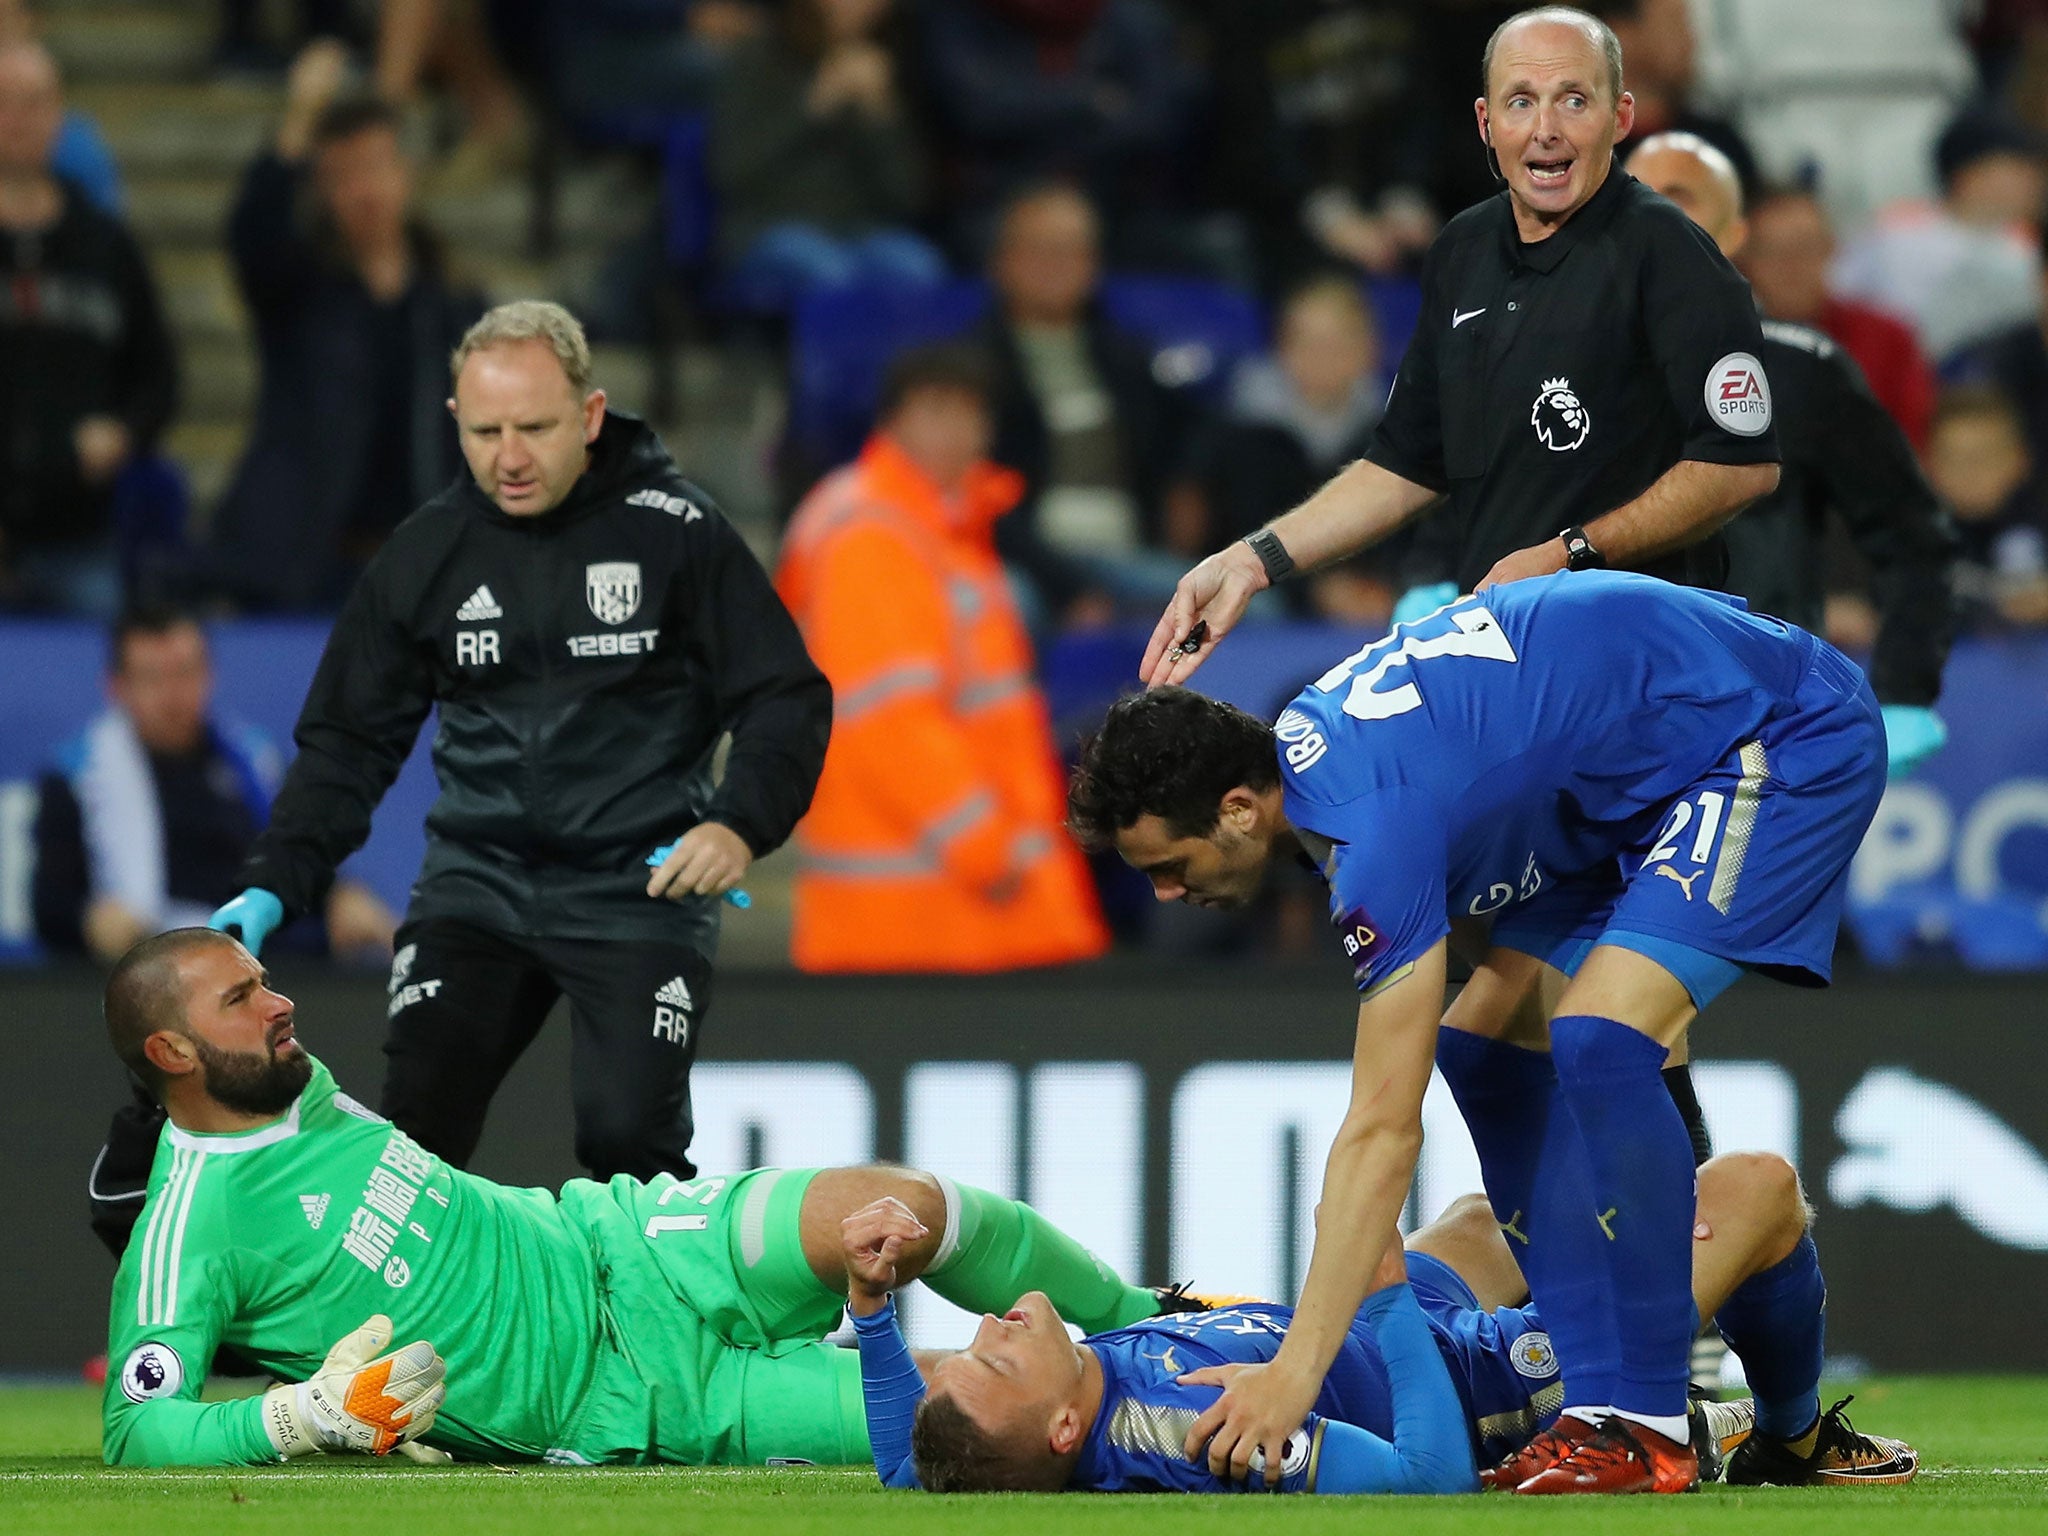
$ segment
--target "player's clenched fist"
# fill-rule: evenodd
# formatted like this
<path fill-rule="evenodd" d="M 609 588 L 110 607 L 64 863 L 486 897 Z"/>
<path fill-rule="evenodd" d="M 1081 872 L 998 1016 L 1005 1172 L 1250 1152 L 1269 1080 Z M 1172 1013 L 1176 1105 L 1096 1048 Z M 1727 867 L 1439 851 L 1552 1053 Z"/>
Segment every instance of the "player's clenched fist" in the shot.
<path fill-rule="evenodd" d="M 264 1395 L 263 1420 L 273 1445 L 287 1460 L 316 1450 L 384 1455 L 407 1445 L 429 1429 L 445 1397 L 445 1362 L 424 1339 L 383 1354 L 394 1330 L 390 1318 L 379 1313 L 339 1341 L 326 1357 L 319 1372 L 307 1382 L 275 1386 Z"/>
<path fill-rule="evenodd" d="M 904 1202 L 887 1196 L 855 1212 L 842 1222 L 842 1249 L 848 1276 L 849 1306 L 860 1316 L 879 1310 L 896 1286 L 898 1265 L 904 1246 L 927 1237 L 929 1231 Z"/>

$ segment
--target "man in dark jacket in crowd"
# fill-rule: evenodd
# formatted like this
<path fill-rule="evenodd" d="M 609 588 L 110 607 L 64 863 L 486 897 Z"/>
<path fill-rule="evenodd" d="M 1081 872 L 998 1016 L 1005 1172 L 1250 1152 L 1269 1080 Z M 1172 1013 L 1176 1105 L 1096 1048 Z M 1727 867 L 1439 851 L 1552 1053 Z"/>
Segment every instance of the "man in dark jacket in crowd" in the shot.
<path fill-rule="evenodd" d="M 1752 609 L 1789 620 L 1817 633 L 1823 629 L 1828 515 L 1838 515 L 1871 572 L 1872 594 L 1882 619 L 1868 669 L 1883 710 L 1893 774 L 1908 772 L 1944 742 L 1947 733 L 1933 709 L 1957 618 L 1952 589 L 1958 533 L 1930 488 L 1900 427 L 1886 414 L 1850 354 L 1820 330 L 1767 319 L 1760 357 L 1776 389 L 1783 472 L 1778 486 L 1723 529 L 1731 553 L 1727 590 L 1749 599 Z M 1628 159 L 1631 174 L 1679 204 L 1732 260 L 1747 238 L 1738 172 L 1717 147 L 1689 133 L 1673 132 L 1646 138 Z"/>
<path fill-rule="evenodd" d="M 150 273 L 132 236 L 50 168 L 63 117 L 60 77 L 50 54 L 34 41 L 0 45 L 0 608 L 60 609 L 111 619 L 121 603 L 120 577 L 111 524 L 113 482 L 136 455 L 146 452 L 171 417 L 176 395 L 176 361 Z"/>
<path fill-rule="evenodd" d="M 606 409 L 580 325 L 558 305 L 528 301 L 492 309 L 463 339 L 454 356 L 454 408 L 470 473 L 409 518 L 371 562 L 339 617 L 295 730 L 299 753 L 240 877 L 246 889 L 211 919 L 254 951 L 285 917 L 316 909 L 339 861 L 360 844 L 430 709 L 439 707 L 433 759 L 442 792 L 428 816 L 428 847 L 393 961 L 383 1111 L 425 1146 L 460 1166 L 474 1153 L 491 1095 L 561 995 L 570 999 L 577 1158 L 597 1176 L 691 1174 L 688 1078 L 708 1001 L 720 905 L 754 858 L 782 844 L 811 801 L 830 729 L 831 693 L 759 563 L 705 494 L 686 481 L 645 423 Z M 712 754 L 727 731 L 732 741 L 723 777 L 713 783 Z"/>
<path fill-rule="evenodd" d="M 1025 500 L 997 526 L 1003 558 L 1024 573 L 1051 616 L 1100 615 L 1116 601 L 1147 608 L 1171 592 L 1183 561 L 1163 551 L 1170 486 L 1191 446 L 1193 405 L 1155 377 L 1150 346 L 1113 325 L 1099 306 L 1100 229 L 1093 205 L 1074 187 L 1046 183 L 1019 194 L 1005 209 L 989 264 L 996 305 L 977 338 L 993 356 L 998 372 L 994 458 L 1026 476 Z"/>
<path fill-rule="evenodd" d="M 252 438 L 214 523 L 220 580 L 246 607 L 332 608 L 397 523 L 454 477 L 460 466 L 455 433 L 445 410 L 444 362 L 453 345 L 484 308 L 480 295 L 449 277 L 438 244 L 412 213 L 412 169 L 401 148 L 394 109 L 370 99 L 339 97 L 348 62 L 340 44 L 325 39 L 306 48 L 293 67 L 287 106 L 272 148 L 250 164 L 231 217 L 228 242 L 261 353 L 262 386 Z"/>

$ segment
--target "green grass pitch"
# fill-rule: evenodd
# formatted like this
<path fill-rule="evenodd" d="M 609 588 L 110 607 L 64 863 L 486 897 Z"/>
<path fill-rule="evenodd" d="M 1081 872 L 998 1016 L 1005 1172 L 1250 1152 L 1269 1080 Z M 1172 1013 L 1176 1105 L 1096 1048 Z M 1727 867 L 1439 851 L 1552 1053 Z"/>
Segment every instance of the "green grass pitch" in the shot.
<path fill-rule="evenodd" d="M 1852 1416 L 1863 1428 L 1906 1437 L 1923 1451 L 1922 1479 L 1901 1490 L 1708 1490 L 1686 1499 L 1526 1500 L 1499 1495 L 1399 1500 L 1045 1496 L 938 1497 L 885 1493 L 866 1470 L 439 1468 L 318 1458 L 298 1466 L 236 1470 L 110 1471 L 98 1459 L 97 1392 L 83 1387 L 0 1388 L 0 1532 L 222 1536 L 245 1531 L 289 1531 L 313 1536 L 508 1533 L 692 1536 L 714 1533 L 916 1536 L 918 1532 L 972 1530 L 978 1536 L 1171 1536 L 1354 1533 L 1382 1521 L 1408 1536 L 1497 1536 L 1527 1530 L 1598 1536 L 1624 1532 L 1672 1536 L 1924 1536 L 1953 1530 L 1990 1536 L 2039 1536 L 2048 1531 L 2048 1378 L 1948 1377 L 1859 1382 Z"/>

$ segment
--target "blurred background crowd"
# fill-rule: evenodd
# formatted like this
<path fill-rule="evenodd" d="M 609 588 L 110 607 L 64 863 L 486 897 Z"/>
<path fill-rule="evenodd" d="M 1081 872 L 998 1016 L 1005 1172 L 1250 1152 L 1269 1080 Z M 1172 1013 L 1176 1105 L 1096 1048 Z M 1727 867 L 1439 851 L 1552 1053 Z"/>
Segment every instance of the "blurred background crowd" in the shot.
<path fill-rule="evenodd" d="M 0 614 L 127 620 L 107 660 L 115 696 L 206 670 L 196 618 L 331 613 L 388 531 L 462 467 L 445 406 L 449 347 L 491 301 L 552 296 L 586 319 L 612 403 L 647 415 L 774 569 L 789 518 L 861 454 L 885 400 L 896 446 L 997 464 L 1015 479 L 992 529 L 1032 660 L 1155 615 L 1187 564 L 1292 505 L 1363 448 L 1417 314 L 1419 258 L 1444 220 L 1497 186 L 1471 121 L 1482 44 L 1514 5 L 1477 0 L 0 0 Z M 1820 328 L 1854 356 L 1962 530 L 1964 632 L 2048 631 L 2048 0 L 1586 0 L 1622 39 L 1638 136 L 1681 127 L 1725 149 L 1744 180 L 1753 228 L 1741 261 L 1764 315 Z M 191 851 L 262 814 L 267 769 L 191 692 L 165 749 L 216 784 L 135 880 L 156 891 L 236 861 Z M 1165 949 L 1318 945 L 1320 897 L 1306 882 L 1222 936 L 1208 914 L 1157 913 L 1105 886 L 1110 926 Z M 1404 586 L 1399 542 L 1277 595 L 1273 617 L 1382 625 Z M 1851 546 L 1829 549 L 1829 637 L 1867 649 L 1879 622 Z M 91 839 L 46 792 L 38 841 L 88 851 L 44 860 L 36 896 L 85 880 Z M 119 950 L 129 927 L 99 934 L 75 891 L 52 896 L 45 943 Z M 908 382 L 958 408 L 943 422 L 884 380 L 902 352 L 958 341 Z M 338 945 L 374 944 L 386 917 L 364 892 L 328 915 Z"/>

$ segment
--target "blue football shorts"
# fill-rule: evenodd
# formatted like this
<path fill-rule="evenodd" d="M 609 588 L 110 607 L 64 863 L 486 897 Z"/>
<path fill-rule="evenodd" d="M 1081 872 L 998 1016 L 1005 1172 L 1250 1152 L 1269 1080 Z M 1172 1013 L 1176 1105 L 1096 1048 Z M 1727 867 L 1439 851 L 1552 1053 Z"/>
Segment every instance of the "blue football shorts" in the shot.
<path fill-rule="evenodd" d="M 1886 749 L 1879 707 L 1860 668 L 1823 643 L 1788 706 L 1666 807 L 1654 835 L 1622 851 L 1613 864 L 1561 881 L 1495 921 L 1490 940 L 1574 974 L 1595 944 L 1611 944 L 1641 952 L 1678 976 L 1701 1009 L 1747 969 L 1807 986 L 1827 984 L 1852 861 L 1885 790 Z"/>

